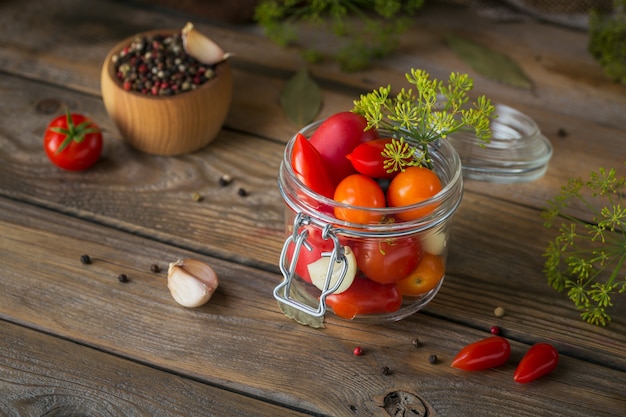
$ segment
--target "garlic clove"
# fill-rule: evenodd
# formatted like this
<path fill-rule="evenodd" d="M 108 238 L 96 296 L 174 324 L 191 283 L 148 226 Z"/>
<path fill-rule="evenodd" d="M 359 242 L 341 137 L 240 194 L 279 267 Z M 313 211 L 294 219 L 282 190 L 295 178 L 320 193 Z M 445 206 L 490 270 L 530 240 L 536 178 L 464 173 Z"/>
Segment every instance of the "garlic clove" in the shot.
<path fill-rule="evenodd" d="M 306 266 L 307 268 L 312 282 L 318 289 L 323 290 L 330 264 L 330 257 L 322 257 Z M 345 275 L 340 285 L 333 293 L 338 294 L 343 292 L 349 288 L 355 278 L 357 270 L 356 265 L 356 259 L 354 253 L 349 246 L 344 246 L 344 254 L 346 258 L 347 266 Z M 335 262 L 330 283 L 328 288 L 332 288 L 339 280 L 342 268 L 341 263 Z"/>
<path fill-rule="evenodd" d="M 447 243 L 447 237 L 445 233 L 441 229 L 439 232 L 432 233 L 422 238 L 422 247 L 425 252 L 435 255 L 441 255 L 444 251 L 446 247 Z"/>
<path fill-rule="evenodd" d="M 200 62 L 207 65 L 213 65 L 226 60 L 229 56 L 229 54 L 225 53 L 222 48 L 213 41 L 195 29 L 192 23 L 188 22 L 182 30 L 182 36 L 183 46 L 187 54 L 188 54 L 196 59 Z"/>
<path fill-rule="evenodd" d="M 207 263 L 192 259 L 183 259 L 169 264 L 168 273 L 168 280 L 167 284 L 172 296 L 176 302 L 185 307 L 198 307 L 208 302 L 218 286 L 218 277 L 214 270 Z"/>

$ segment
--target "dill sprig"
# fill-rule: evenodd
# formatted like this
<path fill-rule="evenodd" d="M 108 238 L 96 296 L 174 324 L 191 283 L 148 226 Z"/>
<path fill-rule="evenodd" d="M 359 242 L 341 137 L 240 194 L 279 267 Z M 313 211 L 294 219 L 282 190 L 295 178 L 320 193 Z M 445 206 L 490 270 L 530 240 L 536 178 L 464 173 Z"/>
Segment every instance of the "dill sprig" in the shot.
<path fill-rule="evenodd" d="M 562 187 L 560 193 L 548 202 L 548 206 L 542 213 L 547 228 L 558 227 L 558 235 L 548 245 L 544 253 L 545 259 L 544 272 L 550 285 L 559 292 L 567 291 L 567 295 L 581 313 L 582 319 L 591 324 L 605 326 L 612 320 L 607 310 L 614 305 L 613 296 L 626 292 L 626 209 L 624 198 L 626 183 L 625 177 L 618 177 L 614 169 L 599 168 L 597 172 L 591 172 L 589 179 L 570 178 L 567 184 Z M 576 202 L 582 204 L 592 216 L 592 220 L 587 222 L 566 213 L 566 209 Z M 555 219 L 560 219 L 561 223 L 555 224 Z"/>
<path fill-rule="evenodd" d="M 481 95 L 468 107 L 469 93 L 473 88 L 473 79 L 466 74 L 452 72 L 447 83 L 433 78 L 424 70 L 413 69 L 404 76 L 412 88 L 402 88 L 397 95 L 392 95 L 391 86 L 383 87 L 360 96 L 360 99 L 355 101 L 353 111 L 364 116 L 368 122 L 367 128 L 383 129 L 396 133 L 398 137 L 417 148 L 420 152 L 415 152 L 419 165 L 430 166 L 428 144 L 438 139 L 444 139 L 450 134 L 463 130 L 473 130 L 477 138 L 482 141 L 488 141 L 491 136 L 490 122 L 494 115 L 495 107 L 488 98 Z"/>
<path fill-rule="evenodd" d="M 407 30 L 411 22 L 410 18 L 423 6 L 424 0 L 315 0 L 311 1 L 289 0 L 262 0 L 256 8 L 254 18 L 270 39 L 281 46 L 293 45 L 300 40 L 298 24 L 302 22 L 318 26 L 328 24 L 336 37 L 346 40 L 347 44 L 336 53 L 310 48 L 303 51 L 304 58 L 311 62 L 319 61 L 326 55 L 340 63 L 342 71 L 353 72 L 367 68 L 372 61 L 388 55 L 397 48 L 399 35 Z M 356 22 L 349 20 L 349 16 L 355 16 Z"/>

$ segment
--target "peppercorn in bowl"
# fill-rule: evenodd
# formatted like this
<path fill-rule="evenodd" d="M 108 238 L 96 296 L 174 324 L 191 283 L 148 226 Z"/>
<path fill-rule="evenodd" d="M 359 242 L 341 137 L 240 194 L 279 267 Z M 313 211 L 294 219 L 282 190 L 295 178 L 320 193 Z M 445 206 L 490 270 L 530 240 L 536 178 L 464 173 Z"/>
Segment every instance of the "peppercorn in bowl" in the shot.
<path fill-rule="evenodd" d="M 183 30 L 155 30 L 134 35 L 118 43 L 108 54 L 104 61 L 101 73 L 101 91 L 106 110 L 125 141 L 134 148 L 146 153 L 160 155 L 179 155 L 195 151 L 207 145 L 216 138 L 224 123 L 230 106 L 232 94 L 232 71 L 226 54 L 214 43 L 196 31 L 189 23 Z"/>

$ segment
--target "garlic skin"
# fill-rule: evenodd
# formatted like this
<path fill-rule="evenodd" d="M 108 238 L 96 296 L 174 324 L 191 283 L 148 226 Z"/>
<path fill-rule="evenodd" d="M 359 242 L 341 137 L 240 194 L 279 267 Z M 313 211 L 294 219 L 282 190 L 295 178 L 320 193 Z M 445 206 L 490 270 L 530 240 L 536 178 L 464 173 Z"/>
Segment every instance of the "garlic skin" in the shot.
<path fill-rule="evenodd" d="M 315 285 L 318 289 L 323 290 L 330 263 L 330 257 L 322 257 L 306 266 L 307 268 L 313 285 Z M 345 275 L 340 285 L 332 294 L 338 294 L 343 292 L 349 288 L 354 280 L 357 271 L 356 264 L 356 259 L 354 253 L 349 246 L 344 246 L 343 248 L 346 259 L 347 267 Z M 342 268 L 340 263 L 336 262 L 333 266 L 332 275 L 328 289 L 334 287 L 339 279 Z"/>
<path fill-rule="evenodd" d="M 196 59 L 200 62 L 207 65 L 213 65 L 226 60 L 229 56 L 229 54 L 225 53 L 222 48 L 213 41 L 195 29 L 192 23 L 188 22 L 181 31 L 183 46 L 186 53 Z"/>
<path fill-rule="evenodd" d="M 211 266 L 205 263 L 194 259 L 183 259 L 169 264 L 167 285 L 174 300 L 179 304 L 187 308 L 199 307 L 209 301 L 219 284 L 217 275 Z"/>

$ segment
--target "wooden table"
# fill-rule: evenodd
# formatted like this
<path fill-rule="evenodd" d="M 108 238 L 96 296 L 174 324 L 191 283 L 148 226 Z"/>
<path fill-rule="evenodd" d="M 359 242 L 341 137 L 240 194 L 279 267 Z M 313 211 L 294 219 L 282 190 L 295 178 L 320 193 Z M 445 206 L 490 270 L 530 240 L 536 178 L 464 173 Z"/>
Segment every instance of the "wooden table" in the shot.
<path fill-rule="evenodd" d="M 284 145 L 297 129 L 287 121 L 277 101 L 282 86 L 303 64 L 296 52 L 271 44 L 254 25 L 229 26 L 142 3 L 22 0 L 0 2 L 0 265 L 0 416 L 84 415 L 251 416 L 304 415 L 347 416 L 388 415 L 421 416 L 419 406 L 430 416 L 626 416 L 626 302 L 619 298 L 610 326 L 602 328 L 584 323 L 566 297 L 550 289 L 543 274 L 543 250 L 552 234 L 542 226 L 541 209 L 570 176 L 584 175 L 600 166 L 623 168 L 626 151 L 626 87 L 610 82 L 586 51 L 587 35 L 534 21 L 494 22 L 465 9 L 442 5 L 429 5 L 415 20 L 398 53 L 368 71 L 347 75 L 332 65 L 311 66 L 310 71 L 323 88 L 324 106 L 318 118 L 349 109 L 358 94 L 386 84 L 402 85 L 404 72 L 419 67 L 442 79 L 452 71 L 469 72 L 476 80 L 475 90 L 532 116 L 555 147 L 547 174 L 537 181 L 517 184 L 497 184 L 466 180 L 464 199 L 455 219 L 446 280 L 438 296 L 422 311 L 402 321 L 385 325 L 365 325 L 328 317 L 324 330 L 299 325 L 282 315 L 271 292 L 280 280 L 278 258 L 284 239 L 283 204 L 277 186 L 277 172 Z M 99 91 L 99 70 L 107 51 L 122 38 L 147 29 L 182 27 L 189 20 L 233 54 L 235 89 L 231 111 L 218 140 L 200 151 L 181 157 L 148 156 L 126 146 L 106 114 Z M 92 170 L 76 173 L 61 171 L 50 164 L 42 150 L 42 135 L 49 120 L 67 108 L 89 115 L 105 128 L 104 156 Z M 478 75 L 445 45 L 444 36 L 450 32 L 485 43 L 513 58 L 535 82 L 532 91 L 509 87 Z M 210 303 L 194 310 L 177 306 L 167 290 L 165 272 L 151 273 L 152 263 L 162 267 L 183 256 L 203 260 L 215 267 L 222 284 Z M 501 368 L 472 373 L 450 368 L 451 359 L 466 344 L 485 337 L 496 324 L 512 344 L 511 360 Z M 524 386 L 511 379 L 516 365 L 529 346 L 542 340 L 556 345 L 562 358 L 554 373 Z M 408 404 L 404 413 L 394 414 L 388 405 L 401 398 Z M 227 188 L 217 184 L 224 173 L 235 179 Z M 79 262 L 83 253 L 93 257 L 91 266 Z M 503 318 L 493 315 L 498 305 L 507 311 Z M 365 355 L 353 356 L 355 346 L 363 347 Z M 128 283 L 117 282 L 120 272 L 128 275 Z M 438 364 L 428 363 L 431 353 L 439 356 Z M 193 192 L 205 197 L 198 203 L 191 199 Z M 420 349 L 412 345 L 414 337 L 424 343 Z"/>

